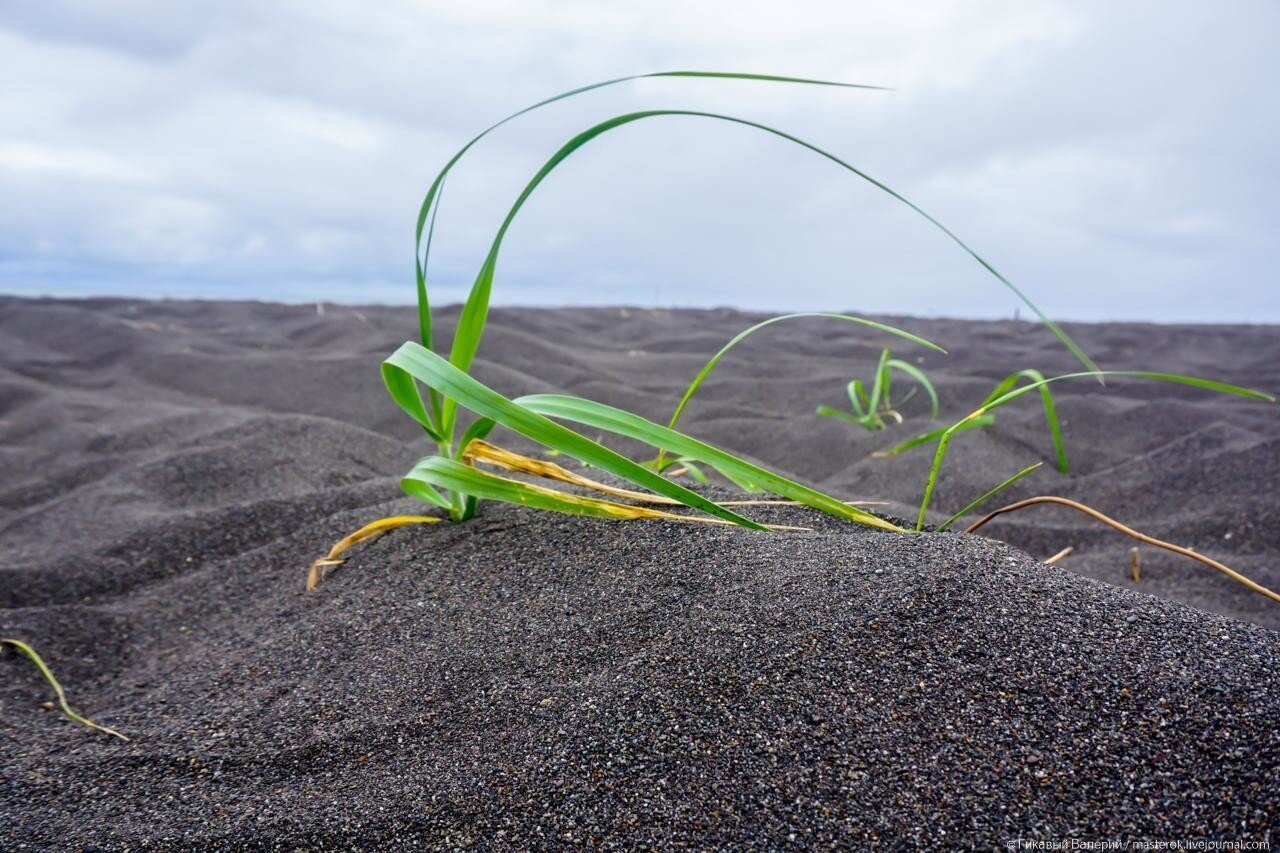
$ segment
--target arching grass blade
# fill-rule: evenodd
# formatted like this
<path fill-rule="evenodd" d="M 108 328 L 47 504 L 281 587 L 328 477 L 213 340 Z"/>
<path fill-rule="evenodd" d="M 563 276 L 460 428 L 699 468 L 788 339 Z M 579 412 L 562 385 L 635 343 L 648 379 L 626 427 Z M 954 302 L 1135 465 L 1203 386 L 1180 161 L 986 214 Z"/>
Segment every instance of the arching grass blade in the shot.
<path fill-rule="evenodd" d="M 1069 472 L 1067 457 L 1061 433 L 1060 425 L 1052 395 L 1042 373 L 1033 369 L 1026 369 L 1012 374 L 1004 379 L 983 402 L 984 406 L 998 399 L 1015 386 L 1020 379 L 1027 379 L 1034 383 L 1041 383 L 1038 387 L 1041 395 L 1047 424 L 1056 454 L 1058 470 L 1064 474 Z"/>
<path fill-rule="evenodd" d="M 885 361 L 888 368 L 896 369 L 907 374 L 917 382 L 919 386 L 923 388 L 931 400 L 931 419 L 937 419 L 939 412 L 939 400 L 935 389 L 931 382 L 923 372 L 914 365 L 900 359 L 892 358 Z"/>
<path fill-rule="evenodd" d="M 1087 355 L 1023 293 L 949 229 L 899 193 L 833 154 L 794 136 L 760 123 L 715 113 L 685 110 L 647 110 L 620 115 L 597 124 L 570 139 L 544 164 L 519 195 L 498 230 L 465 303 L 459 318 L 450 359 L 453 364 L 463 370 L 468 369 L 479 346 L 486 323 L 495 271 L 502 243 L 515 217 L 536 188 L 559 164 L 584 145 L 608 131 L 645 119 L 670 116 L 697 117 L 727 122 L 757 129 L 793 143 L 816 153 L 874 186 L 910 208 L 944 233 L 1023 301 L 1085 366 L 1096 373 L 1097 367 Z M 441 425 L 443 433 L 450 434 L 455 408 L 446 396 L 442 409 Z"/>
<path fill-rule="evenodd" d="M 812 318 L 832 319 L 863 326 L 900 337 L 942 353 L 947 351 L 929 340 L 893 326 L 857 316 L 823 312 L 800 312 L 773 317 L 753 325 L 734 336 L 706 363 L 686 388 L 669 419 L 667 426 L 674 429 L 686 407 L 694 394 L 727 353 L 747 338 L 760 330 L 784 321 Z"/>
<path fill-rule="evenodd" d="M 420 342 L 428 349 L 432 348 L 432 321 L 428 295 L 427 280 L 432 236 L 446 179 L 451 170 L 466 153 L 486 136 L 514 119 L 540 108 L 577 95 L 627 82 L 648 78 L 706 78 L 795 84 L 884 91 L 885 87 L 870 85 L 785 76 L 752 73 L 685 70 L 671 70 L 613 78 L 566 91 L 542 100 L 509 115 L 480 132 L 454 154 L 434 179 L 420 207 L 415 230 L 415 259 L 420 335 Z M 425 250 L 423 242 L 424 230 L 427 235 Z"/>

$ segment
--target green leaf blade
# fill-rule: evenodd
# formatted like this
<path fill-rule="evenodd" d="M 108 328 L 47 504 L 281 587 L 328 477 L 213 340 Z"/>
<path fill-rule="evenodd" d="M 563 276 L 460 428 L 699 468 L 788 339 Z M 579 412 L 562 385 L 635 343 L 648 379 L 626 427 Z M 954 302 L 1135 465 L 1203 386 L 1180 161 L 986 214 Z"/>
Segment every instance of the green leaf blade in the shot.
<path fill-rule="evenodd" d="M 937 531 L 942 532 L 949 528 L 953 523 L 979 507 L 996 495 L 1042 467 L 1043 462 L 1038 462 L 1021 470 L 986 492 L 949 518 L 942 524 L 938 526 Z"/>
<path fill-rule="evenodd" d="M 1096 371 L 1096 366 L 1088 356 L 1022 292 L 955 234 L 921 208 L 888 186 L 835 155 L 797 137 L 758 122 L 710 112 L 686 110 L 647 110 L 619 115 L 602 122 L 576 135 L 563 145 L 543 166 L 520 194 L 498 230 L 462 311 L 450 359 L 458 368 L 466 370 L 473 360 L 481 339 L 488 311 L 495 270 L 502 243 L 515 217 L 536 188 L 553 170 L 579 148 L 603 134 L 634 122 L 657 117 L 694 117 L 726 122 L 757 129 L 814 152 L 882 191 L 920 215 L 952 240 L 1034 311 L 1086 367 Z M 452 422 L 447 414 L 443 419 L 446 425 Z"/>
<path fill-rule="evenodd" d="M 488 419 L 537 442 L 616 475 L 638 486 L 679 501 L 687 506 L 751 529 L 764 530 L 763 526 L 704 497 L 551 420 L 526 406 L 511 401 L 454 366 L 440 356 L 413 342 L 406 342 L 383 363 L 383 375 L 389 391 L 398 404 L 412 415 L 415 397 L 420 407 L 420 396 L 412 380 L 416 380 L 439 391 L 446 399 L 460 403 L 484 419 Z"/>
<path fill-rule="evenodd" d="M 944 430 L 939 439 L 918 512 L 916 531 L 923 528 L 926 513 L 934 491 L 946 450 L 953 435 L 964 429 L 966 423 L 986 415 L 992 410 L 1007 404 L 1023 395 L 1057 382 L 1080 378 L 1127 377 L 1174 383 L 1265 402 L 1275 403 L 1277 398 L 1264 392 L 1215 380 L 1178 374 L 1148 371 L 1115 370 L 1111 371 L 1091 371 L 1066 374 L 1036 381 L 1010 390 L 986 402 L 972 413 Z"/>
<path fill-rule="evenodd" d="M 518 398 L 515 402 L 531 410 L 553 417 L 571 421 L 643 442 L 658 449 L 692 457 L 725 474 L 739 477 L 766 490 L 842 518 L 872 527 L 901 532 L 900 528 L 872 514 L 846 504 L 837 499 L 748 462 L 708 444 L 620 409 L 580 398 L 562 395 L 542 394 Z"/>

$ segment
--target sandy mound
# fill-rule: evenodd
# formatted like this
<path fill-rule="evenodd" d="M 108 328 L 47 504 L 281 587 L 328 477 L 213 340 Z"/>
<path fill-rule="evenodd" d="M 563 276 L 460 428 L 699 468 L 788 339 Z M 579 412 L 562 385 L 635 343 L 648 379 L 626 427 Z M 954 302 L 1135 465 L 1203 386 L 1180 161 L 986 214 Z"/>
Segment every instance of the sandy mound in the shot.
<path fill-rule="evenodd" d="M 792 509 L 774 515 L 816 530 L 790 534 L 577 520 L 491 506 L 472 524 L 405 529 L 362 549 L 315 594 L 300 593 L 305 565 L 339 536 L 375 516 L 417 508 L 397 495 L 395 479 L 424 448 L 376 383 L 377 360 L 413 332 L 411 311 L 234 304 L 0 300 L 0 449 L 8 472 L 0 489 L 0 635 L 24 637 L 46 654 L 81 709 L 134 737 L 130 744 L 97 735 L 38 708 L 48 689 L 16 655 L 0 659 L 0 846 L 205 846 L 506 843 L 513 846 L 905 841 L 999 844 L 1019 836 L 1265 837 L 1276 818 L 1280 698 L 1272 686 L 1280 650 L 1279 625 L 1278 608 L 1198 565 L 1145 552 L 1142 584 L 1125 579 L 1129 542 L 1057 509 L 1032 510 L 984 530 L 1042 557 L 1070 543 L 1078 554 L 1056 567 L 981 536 L 873 534 Z M 1076 496 L 1147 531 L 1195 547 L 1277 587 L 1278 426 L 1275 409 L 1147 385 L 1102 389 L 1081 382 L 1060 394 L 1073 475 L 1042 472 L 1015 492 Z M 866 434 L 809 414 L 877 354 L 880 342 L 820 323 L 802 335 L 742 347 L 689 410 L 687 428 L 848 496 L 889 498 L 901 514 L 917 499 L 928 458 L 864 459 L 928 424 L 918 408 L 902 432 Z M 662 418 L 702 358 L 752 319 L 732 312 L 599 311 L 498 312 L 478 373 L 507 393 L 569 390 Z M 1272 389 L 1280 385 L 1280 336 L 1271 328 L 1119 326 L 1070 329 L 1104 366 L 1179 369 Z M 953 361 L 923 355 L 949 413 L 959 415 L 1009 370 L 1071 368 L 1041 331 L 1027 324 L 912 321 L 909 327 L 952 348 Z M 1032 400 L 958 442 L 939 491 L 939 508 L 952 509 L 1050 449 Z"/>

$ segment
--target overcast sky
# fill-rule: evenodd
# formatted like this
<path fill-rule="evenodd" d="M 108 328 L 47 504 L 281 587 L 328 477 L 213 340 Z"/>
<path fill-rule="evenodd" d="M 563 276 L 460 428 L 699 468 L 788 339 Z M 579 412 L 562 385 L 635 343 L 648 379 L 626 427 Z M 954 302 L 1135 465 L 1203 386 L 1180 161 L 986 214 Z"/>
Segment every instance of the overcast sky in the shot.
<path fill-rule="evenodd" d="M 649 80 L 623 84 L 551 106 L 509 124 L 474 148 L 450 177 L 431 260 L 437 302 L 463 299 L 496 228 L 523 185 L 562 142 L 599 120 L 636 109 L 706 109 L 770 124 L 824 147 L 897 190 L 943 221 L 1057 318 L 1280 322 L 1280 94 L 1280 4 L 1274 0 L 1206 2 L 774 2 L 219 2 L 5 0 L 0 18 L 0 291 L 23 294 L 105 294 L 298 301 L 412 302 L 413 224 L 421 198 L 443 162 L 476 131 L 518 108 L 569 88 L 622 75 L 670 69 L 751 71 L 884 85 L 895 91 L 880 92 L 727 81 Z M 750 128 L 686 116 L 629 124 L 589 144 L 552 175 L 529 201 L 507 238 L 493 296 L 502 304 L 726 305 L 771 310 L 831 309 L 953 316 L 1012 316 L 1018 302 L 957 246 L 899 203 L 812 153 Z"/>

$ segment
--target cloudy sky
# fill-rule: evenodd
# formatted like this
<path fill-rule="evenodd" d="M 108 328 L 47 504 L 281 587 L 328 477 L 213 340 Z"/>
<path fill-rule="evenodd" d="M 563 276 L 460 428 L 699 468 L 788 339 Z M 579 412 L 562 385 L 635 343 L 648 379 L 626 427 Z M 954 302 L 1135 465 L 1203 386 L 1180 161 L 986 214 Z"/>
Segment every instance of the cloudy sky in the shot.
<path fill-rule="evenodd" d="M 725 81 L 649 80 L 624 84 L 556 104 L 509 124 L 474 148 L 450 177 L 431 261 L 437 301 L 461 300 L 504 213 L 523 185 L 562 142 L 599 120 L 637 109 L 706 109 L 772 125 L 821 146 L 891 186 L 948 225 L 1056 317 L 1280 322 L 1280 93 L 1280 4 L 1274 0 L 1053 2 L 1009 0 L 778 3 L 716 2 L 219 2 L 5 0 L 0 21 L 0 293 L 412 302 L 413 220 L 429 182 L 453 151 L 490 122 L 553 93 L 606 78 L 665 69 L 752 71 L 884 85 L 882 92 Z M 957 246 L 901 204 L 814 154 L 751 128 L 690 117 L 665 117 L 627 125 L 589 144 L 550 177 L 524 207 L 506 242 L 493 295 L 503 304 L 730 305 L 761 309 L 828 309 L 958 316 L 1012 316 L 1018 302 Z"/>

